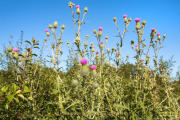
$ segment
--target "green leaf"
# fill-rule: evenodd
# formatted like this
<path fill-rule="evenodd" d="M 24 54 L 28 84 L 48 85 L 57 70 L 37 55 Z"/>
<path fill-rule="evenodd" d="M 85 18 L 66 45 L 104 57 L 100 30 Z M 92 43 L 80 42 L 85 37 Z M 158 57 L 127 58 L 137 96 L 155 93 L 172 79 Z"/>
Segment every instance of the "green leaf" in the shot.
<path fill-rule="evenodd" d="M 14 100 L 17 102 L 15 103 L 19 103 L 19 99 L 18 98 L 14 98 Z"/>
<path fill-rule="evenodd" d="M 5 107 L 7 110 L 9 107 L 9 105 L 7 103 Z"/>
<path fill-rule="evenodd" d="M 31 45 L 32 45 L 30 41 L 26 40 L 24 41 L 28 43 Z"/>
<path fill-rule="evenodd" d="M 51 94 L 56 94 L 60 92 L 56 89 L 53 89 L 53 93 Z"/>
<path fill-rule="evenodd" d="M 32 47 L 35 48 L 41 49 L 37 46 Z"/>
<path fill-rule="evenodd" d="M 5 86 L 2 88 L 1 89 L 2 92 L 7 92 L 5 91 L 9 88 Z"/>
<path fill-rule="evenodd" d="M 36 56 L 37 58 L 37 54 L 30 54 Z"/>
<path fill-rule="evenodd" d="M 24 96 L 22 94 L 18 94 L 18 96 L 24 100 Z"/>
<path fill-rule="evenodd" d="M 26 93 L 32 91 L 26 86 L 25 85 L 24 90 L 22 93 Z"/>
<path fill-rule="evenodd" d="M 9 95 L 11 96 L 7 96 L 7 98 L 9 101 L 10 102 L 11 102 L 14 96 L 15 95 Z"/>
<path fill-rule="evenodd" d="M 15 93 L 17 89 L 16 83 L 15 85 L 13 82 L 12 88 L 12 92 Z"/>

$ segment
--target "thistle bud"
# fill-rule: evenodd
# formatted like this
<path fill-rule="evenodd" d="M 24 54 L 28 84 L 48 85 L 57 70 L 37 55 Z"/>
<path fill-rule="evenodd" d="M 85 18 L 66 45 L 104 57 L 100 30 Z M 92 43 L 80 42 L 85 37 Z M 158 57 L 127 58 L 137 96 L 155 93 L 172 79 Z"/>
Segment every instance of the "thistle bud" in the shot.
<path fill-rule="evenodd" d="M 88 10 L 88 8 L 86 6 L 84 9 L 84 12 L 87 12 Z"/>
<path fill-rule="evenodd" d="M 110 66 L 110 62 L 109 61 L 105 61 L 104 65 L 108 67 Z"/>
<path fill-rule="evenodd" d="M 48 33 L 47 31 L 46 34 L 49 38 L 50 34 L 49 31 Z"/>
<path fill-rule="evenodd" d="M 93 86 L 93 87 L 98 88 L 99 86 L 99 84 L 98 83 L 94 83 Z"/>
<path fill-rule="evenodd" d="M 110 83 L 106 83 L 106 87 L 108 88 L 112 85 Z"/>
<path fill-rule="evenodd" d="M 93 45 L 92 41 L 91 44 L 92 45 Z"/>
<path fill-rule="evenodd" d="M 70 2 L 69 1 L 68 5 L 71 9 L 72 8 L 72 4 L 74 3 Z"/>
<path fill-rule="evenodd" d="M 113 19 L 115 23 L 117 19 L 117 18 L 115 16 Z"/>
<path fill-rule="evenodd" d="M 63 24 L 61 27 L 61 29 L 65 29 L 65 25 Z"/>
<path fill-rule="evenodd" d="M 41 60 L 39 58 L 35 60 L 38 62 Z"/>
<path fill-rule="evenodd" d="M 64 42 L 61 40 L 60 43 L 61 44 Z"/>
<path fill-rule="evenodd" d="M 134 45 L 134 40 L 132 40 L 131 43 L 131 45 Z"/>
<path fill-rule="evenodd" d="M 50 23 L 48 27 L 51 29 L 52 27 L 52 25 Z"/>
<path fill-rule="evenodd" d="M 112 51 L 116 50 L 114 49 L 116 48 L 112 47 Z"/>
<path fill-rule="evenodd" d="M 7 50 L 8 52 L 12 52 L 13 50 L 14 49 L 10 46 L 8 46 Z"/>
<path fill-rule="evenodd" d="M 128 60 L 129 56 L 129 55 L 126 56 Z"/>
<path fill-rule="evenodd" d="M 96 34 L 97 34 L 97 32 L 94 28 L 93 33 Z"/>
<path fill-rule="evenodd" d="M 72 80 L 71 83 L 72 86 L 77 86 L 79 84 L 78 80 Z"/>
<path fill-rule="evenodd" d="M 156 38 L 155 42 L 157 43 L 158 41 Z"/>
<path fill-rule="evenodd" d="M 127 20 L 130 22 L 133 20 L 130 18 Z"/>
<path fill-rule="evenodd" d="M 84 46 L 87 47 L 89 45 L 86 43 L 84 43 Z"/>
<path fill-rule="evenodd" d="M 75 38 L 75 41 L 78 41 L 79 43 L 80 39 L 78 36 Z"/>
<path fill-rule="evenodd" d="M 20 54 L 16 53 L 12 56 L 17 60 L 19 59 L 19 55 Z"/>
<path fill-rule="evenodd" d="M 82 77 L 79 75 L 77 75 L 76 78 L 79 79 Z"/>
<path fill-rule="evenodd" d="M 166 34 L 165 35 L 164 33 L 163 38 L 166 38 Z"/>
<path fill-rule="evenodd" d="M 95 52 L 95 51 L 94 47 L 91 51 L 91 52 Z"/>
<path fill-rule="evenodd" d="M 146 21 L 144 20 L 142 21 L 142 25 L 146 26 L 144 25 L 146 25 Z"/>
<path fill-rule="evenodd" d="M 86 35 L 86 38 L 89 38 L 89 35 Z"/>
<path fill-rule="evenodd" d="M 58 24 L 56 20 L 53 25 L 53 28 L 55 28 L 55 30 L 58 26 Z"/>
<path fill-rule="evenodd" d="M 105 36 L 105 39 L 108 39 L 108 36 Z"/>

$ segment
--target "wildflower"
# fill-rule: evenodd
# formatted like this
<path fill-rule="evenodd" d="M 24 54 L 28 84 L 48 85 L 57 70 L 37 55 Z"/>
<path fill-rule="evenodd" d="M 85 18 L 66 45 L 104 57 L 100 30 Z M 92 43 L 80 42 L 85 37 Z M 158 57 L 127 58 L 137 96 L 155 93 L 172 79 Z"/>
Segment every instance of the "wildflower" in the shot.
<path fill-rule="evenodd" d="M 158 40 L 161 40 L 160 33 L 158 33 L 157 36 L 158 36 Z"/>
<path fill-rule="evenodd" d="M 97 77 L 96 66 L 94 65 L 91 66 L 92 72 L 92 77 Z"/>
<path fill-rule="evenodd" d="M 135 46 L 138 47 L 138 45 Z"/>
<path fill-rule="evenodd" d="M 123 15 L 124 19 L 126 17 L 127 19 L 127 15 Z"/>
<path fill-rule="evenodd" d="M 45 32 L 48 32 L 48 29 L 46 29 Z"/>
<path fill-rule="evenodd" d="M 144 61 L 144 59 L 141 60 Z"/>
<path fill-rule="evenodd" d="M 127 23 L 128 22 L 127 17 L 127 15 L 123 15 L 124 19 L 124 23 Z"/>
<path fill-rule="evenodd" d="M 119 54 L 119 51 L 117 51 L 117 54 Z"/>
<path fill-rule="evenodd" d="M 84 76 L 89 74 L 88 67 L 87 69 L 86 63 L 87 65 L 87 60 L 83 58 L 81 61 L 82 67 L 80 73 Z"/>
<path fill-rule="evenodd" d="M 95 46 L 92 47 L 95 48 Z"/>
<path fill-rule="evenodd" d="M 152 76 L 152 73 L 151 74 Z"/>
<path fill-rule="evenodd" d="M 99 27 L 99 31 L 98 36 L 102 36 L 102 32 L 103 28 L 101 27 Z"/>
<path fill-rule="evenodd" d="M 88 87 L 90 87 L 89 85 Z"/>
<path fill-rule="evenodd" d="M 81 7 L 78 5 L 75 7 L 77 8 L 76 13 L 79 14 L 81 13 L 79 9 Z"/>
<path fill-rule="evenodd" d="M 15 52 L 18 52 L 18 49 L 17 48 L 13 48 L 14 53 Z"/>
<path fill-rule="evenodd" d="M 87 64 L 87 60 L 83 58 L 81 61 L 82 62 L 80 63 L 84 65 Z"/>
<path fill-rule="evenodd" d="M 103 44 L 103 42 L 100 43 Z"/>
<path fill-rule="evenodd" d="M 96 53 L 97 54 L 99 54 L 98 50 Z"/>
<path fill-rule="evenodd" d="M 139 30 L 141 27 L 140 22 L 139 24 L 140 18 L 136 18 L 135 20 L 136 24 L 135 28 L 137 29 L 135 30 Z"/>

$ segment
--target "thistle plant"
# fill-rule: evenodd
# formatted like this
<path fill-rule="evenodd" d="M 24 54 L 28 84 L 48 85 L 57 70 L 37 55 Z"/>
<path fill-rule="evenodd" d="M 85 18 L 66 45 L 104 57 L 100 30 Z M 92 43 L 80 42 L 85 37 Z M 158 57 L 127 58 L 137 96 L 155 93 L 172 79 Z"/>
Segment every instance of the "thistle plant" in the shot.
<path fill-rule="evenodd" d="M 57 21 L 48 25 L 48 29 L 45 30 L 46 37 L 43 41 L 49 53 L 50 60 L 49 62 L 53 64 L 53 68 L 42 67 L 42 59 L 37 58 L 33 60 L 34 56 L 38 56 L 31 51 L 39 46 L 34 46 L 40 44 L 33 37 L 32 42 L 26 40 L 25 42 L 32 46 L 24 51 L 21 49 L 8 46 L 6 50 L 6 55 L 8 58 L 8 65 L 11 66 L 12 75 L 2 75 L 1 77 L 3 85 L 0 85 L 1 89 L 0 94 L 0 105 L 4 108 L 0 110 L 7 114 L 2 117 L 6 119 L 17 119 L 21 118 L 28 119 L 40 119 L 44 118 L 51 119 L 86 119 L 84 118 L 93 119 L 164 119 L 169 118 L 174 119 L 178 119 L 179 106 L 178 97 L 173 92 L 173 85 L 170 81 L 170 78 L 172 62 L 163 61 L 162 58 L 158 61 L 159 52 L 166 37 L 165 33 L 162 37 L 154 27 L 150 31 L 150 38 L 143 40 L 144 30 L 147 22 L 136 17 L 134 21 L 126 15 L 122 15 L 125 28 L 121 34 L 118 26 L 116 17 L 112 18 L 119 34 L 114 37 L 119 37 L 120 41 L 116 43 L 116 47 L 106 48 L 109 38 L 102 33 L 107 30 L 100 27 L 91 31 L 94 33 L 98 43 L 87 44 L 90 36 L 87 33 L 85 36 L 81 35 L 81 28 L 84 23 L 85 25 L 84 19 L 88 11 L 87 6 L 82 10 L 80 6 L 71 2 L 67 3 L 71 10 L 75 32 L 73 42 L 64 40 L 61 39 L 66 27 L 65 25 L 59 26 Z M 127 32 L 131 32 L 127 28 L 131 22 L 135 22 L 134 31 L 138 37 L 137 40 L 131 40 L 130 45 L 135 54 L 134 58 L 136 59 L 135 65 L 128 62 L 130 56 L 126 55 L 126 60 L 123 60 L 122 53 L 122 49 L 125 36 Z M 61 58 L 63 54 L 62 45 L 66 42 L 69 49 L 69 55 L 67 61 L 68 70 L 67 73 L 62 72 L 59 66 L 62 62 Z M 151 47 L 153 47 L 155 55 L 153 59 L 155 70 L 150 69 L 150 60 L 149 51 Z M 59 27 L 61 30 L 60 35 L 56 36 L 56 31 Z M 167 112 L 174 115 L 169 117 L 161 112 Z M 145 40 L 150 40 L 149 46 L 144 43 Z M 81 114 L 77 116 L 71 115 L 72 112 Z M 51 49 L 48 48 L 48 40 L 50 43 Z M 78 19 L 76 21 L 74 15 L 78 15 Z M 49 40 L 52 35 L 53 37 L 53 41 Z M 75 50 L 71 45 L 75 45 Z M 83 11 L 82 20 L 80 19 Z M 85 41 L 83 45 L 81 41 Z M 147 46 L 147 53 L 145 51 Z"/>

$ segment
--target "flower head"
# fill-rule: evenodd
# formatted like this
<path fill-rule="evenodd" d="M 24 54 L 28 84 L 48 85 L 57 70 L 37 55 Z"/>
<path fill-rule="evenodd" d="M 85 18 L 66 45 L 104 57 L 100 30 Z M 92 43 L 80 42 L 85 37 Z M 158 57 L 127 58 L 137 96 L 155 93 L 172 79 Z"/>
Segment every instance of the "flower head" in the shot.
<path fill-rule="evenodd" d="M 83 58 L 81 61 L 81 64 L 87 64 L 87 60 Z"/>
<path fill-rule="evenodd" d="M 144 61 L 144 59 L 141 60 Z M 146 67 L 146 66 L 145 65 L 145 67 Z"/>
<path fill-rule="evenodd" d="M 102 27 L 98 27 L 100 28 L 98 29 L 102 31 L 104 29 Z"/>
<path fill-rule="evenodd" d="M 95 46 L 92 47 L 95 48 Z"/>
<path fill-rule="evenodd" d="M 100 43 L 103 44 L 103 42 Z"/>
<path fill-rule="evenodd" d="M 119 51 L 117 51 L 117 54 L 119 54 Z"/>
<path fill-rule="evenodd" d="M 170 72 L 170 70 L 167 71 Z"/>
<path fill-rule="evenodd" d="M 18 49 L 17 48 L 13 48 L 13 51 L 18 52 Z"/>
<path fill-rule="evenodd" d="M 91 67 L 92 70 L 96 69 L 96 67 L 97 66 L 93 65 Z"/>
<path fill-rule="evenodd" d="M 158 37 L 160 34 L 161 33 L 157 33 Z"/>
<path fill-rule="evenodd" d="M 98 50 L 96 53 L 97 54 L 99 54 Z"/>
<path fill-rule="evenodd" d="M 90 87 L 89 85 L 88 87 Z"/>
<path fill-rule="evenodd" d="M 151 74 L 152 76 L 152 73 Z"/>
<path fill-rule="evenodd" d="M 127 15 L 123 15 L 124 18 L 128 16 Z"/>
<path fill-rule="evenodd" d="M 46 29 L 45 32 L 48 32 L 48 29 Z"/>
<path fill-rule="evenodd" d="M 135 22 L 139 22 L 140 20 L 140 18 L 136 18 L 135 21 Z"/>
<path fill-rule="evenodd" d="M 135 46 L 138 47 L 138 45 Z"/>
<path fill-rule="evenodd" d="M 78 6 L 77 4 L 76 8 L 80 8 L 79 4 Z"/>
<path fill-rule="evenodd" d="M 157 29 L 153 28 L 150 30 L 154 31 Z"/>

